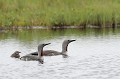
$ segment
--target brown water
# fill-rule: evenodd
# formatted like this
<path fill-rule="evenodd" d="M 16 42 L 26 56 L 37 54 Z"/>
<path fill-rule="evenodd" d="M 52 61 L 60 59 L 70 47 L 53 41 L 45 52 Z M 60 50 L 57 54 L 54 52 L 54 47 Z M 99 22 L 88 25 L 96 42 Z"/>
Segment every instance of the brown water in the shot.
<path fill-rule="evenodd" d="M 6 33 L 1 32 L 0 35 L 0 79 L 120 79 L 120 28 L 115 28 L 117 29 L 76 29 L 56 30 L 29 30 L 13 31 L 15 32 L 10 31 L 4 32 Z M 51 49 L 59 51 L 61 51 L 61 46 L 62 42 L 66 39 L 76 39 L 77 41 L 71 43 L 68 47 L 68 53 L 69 57 L 67 58 L 62 58 L 62 56 L 46 57 L 44 57 L 44 59 L 45 63 L 41 65 L 36 61 L 22 61 L 18 59 L 11 58 L 10 56 L 14 51 L 18 50 L 22 52 L 20 55 L 22 56 L 32 52 L 37 51 L 37 48 L 38 44 L 42 43 L 46 43 L 50 42 L 52 44 L 50 45 L 45 47 L 44 50 L 47 49 Z"/>

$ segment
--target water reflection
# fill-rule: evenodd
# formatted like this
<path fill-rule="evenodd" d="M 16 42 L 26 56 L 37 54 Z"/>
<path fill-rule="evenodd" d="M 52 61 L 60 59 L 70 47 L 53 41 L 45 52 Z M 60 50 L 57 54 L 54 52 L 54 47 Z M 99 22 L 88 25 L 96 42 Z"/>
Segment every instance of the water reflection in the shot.
<path fill-rule="evenodd" d="M 5 33 L 0 33 L 0 40 L 4 39 L 15 38 L 20 39 L 18 40 L 31 41 L 38 39 L 41 40 L 45 39 L 49 39 L 56 38 L 62 36 L 70 36 L 68 35 L 72 36 L 70 35 L 79 36 L 84 36 L 82 37 L 87 36 L 96 36 L 94 37 L 102 36 L 119 34 L 120 33 L 120 29 L 118 28 L 113 28 L 115 29 L 110 28 L 106 28 L 102 29 L 97 28 L 95 29 L 62 29 L 58 30 L 60 29 L 49 30 L 41 29 L 31 30 L 27 30 L 13 31 L 8 31 Z"/>

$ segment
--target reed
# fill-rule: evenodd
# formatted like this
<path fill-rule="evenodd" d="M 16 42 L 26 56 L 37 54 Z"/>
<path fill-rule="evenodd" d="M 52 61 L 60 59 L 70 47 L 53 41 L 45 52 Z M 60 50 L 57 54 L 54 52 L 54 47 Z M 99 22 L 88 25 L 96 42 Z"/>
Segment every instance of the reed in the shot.
<path fill-rule="evenodd" d="M 89 25 L 91 25 L 99 27 L 104 27 L 108 26 L 111 27 L 115 27 L 119 25 L 120 23 L 120 0 L 28 0 L 0 0 L 0 27 L 5 27 L 7 28 L 12 27 L 16 27 L 35 26 L 51 26 L 49 27 L 58 26 L 68 26 L 66 27 L 73 26 L 77 26 L 82 27 L 82 26 L 86 27 Z"/>

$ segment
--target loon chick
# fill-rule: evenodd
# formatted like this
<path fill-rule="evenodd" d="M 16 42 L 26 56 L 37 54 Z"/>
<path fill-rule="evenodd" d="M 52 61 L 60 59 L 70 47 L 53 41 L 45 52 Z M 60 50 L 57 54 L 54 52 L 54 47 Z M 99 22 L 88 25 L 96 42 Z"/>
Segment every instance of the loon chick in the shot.
<path fill-rule="evenodd" d="M 74 41 L 77 41 L 75 40 L 64 40 L 63 44 L 62 45 L 62 51 L 60 52 L 53 50 L 44 50 L 43 53 L 44 56 L 51 56 L 62 55 L 65 59 L 68 55 L 67 54 L 67 50 L 68 44 Z M 38 55 L 38 52 L 34 52 L 32 53 L 29 54 L 32 55 L 35 56 L 33 55 Z"/>
<path fill-rule="evenodd" d="M 22 52 L 16 51 L 10 56 L 13 58 L 20 58 L 19 52 L 20 53 Z"/>
<path fill-rule="evenodd" d="M 32 55 L 28 54 L 24 56 L 23 55 L 20 59 L 24 61 L 35 61 L 33 60 L 39 61 L 39 63 L 43 64 L 44 63 L 43 56 L 43 47 L 52 43 L 48 43 L 46 44 L 39 44 L 38 47 L 38 55 Z"/>

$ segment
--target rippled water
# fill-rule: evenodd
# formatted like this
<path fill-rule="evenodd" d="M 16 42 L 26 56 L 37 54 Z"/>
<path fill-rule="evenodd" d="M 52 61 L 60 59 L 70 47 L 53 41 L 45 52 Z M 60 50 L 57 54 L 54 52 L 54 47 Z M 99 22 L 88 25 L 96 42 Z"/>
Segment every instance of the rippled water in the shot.
<path fill-rule="evenodd" d="M 91 29 L 83 30 L 77 29 L 57 30 L 32 30 L 34 31 L 29 30 L 13 31 L 15 32 L 9 31 L 4 33 L 0 32 L 0 79 L 120 79 L 120 29 L 118 28 L 116 29 Z M 37 51 L 37 48 L 38 44 L 51 42 L 51 45 L 46 46 L 44 49 L 51 49 L 59 51 L 61 51 L 61 45 L 64 39 L 76 39 L 77 41 L 71 43 L 68 47 L 68 53 L 69 57 L 67 58 L 62 58 L 62 56 L 44 57 L 44 59 L 45 63 L 41 65 L 36 61 L 22 61 L 18 59 L 11 58 L 10 56 L 14 51 L 18 50 L 22 52 L 20 55 L 22 56 L 29 53 L 36 51 Z"/>

